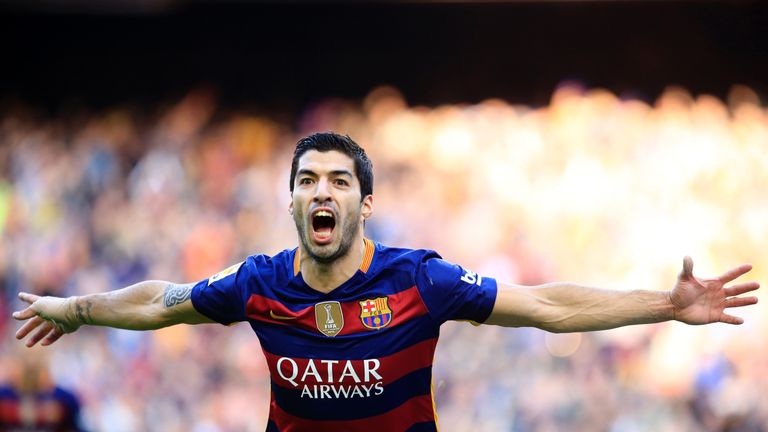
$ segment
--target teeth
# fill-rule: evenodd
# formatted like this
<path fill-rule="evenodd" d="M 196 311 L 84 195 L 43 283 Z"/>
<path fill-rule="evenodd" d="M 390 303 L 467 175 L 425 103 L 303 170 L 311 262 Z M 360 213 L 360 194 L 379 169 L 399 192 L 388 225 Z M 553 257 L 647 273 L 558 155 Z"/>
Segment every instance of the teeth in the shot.
<path fill-rule="evenodd" d="M 330 211 L 321 210 L 316 213 L 315 216 L 332 217 L 333 217 L 332 213 L 328 212 Z"/>

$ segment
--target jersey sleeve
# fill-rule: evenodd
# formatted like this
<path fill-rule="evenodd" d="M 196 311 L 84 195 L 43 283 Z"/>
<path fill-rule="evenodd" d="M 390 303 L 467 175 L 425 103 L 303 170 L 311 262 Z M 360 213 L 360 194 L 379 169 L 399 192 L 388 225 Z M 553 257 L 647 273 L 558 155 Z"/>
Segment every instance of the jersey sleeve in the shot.
<path fill-rule="evenodd" d="M 466 320 L 482 323 L 488 318 L 493 309 L 497 293 L 497 284 L 495 279 L 483 276 L 434 256 L 423 258 L 417 269 L 416 279 L 419 290 L 432 318 L 441 324 L 449 320 Z"/>
<path fill-rule="evenodd" d="M 246 320 L 246 313 L 245 308 L 248 289 L 248 283 L 251 273 L 256 271 L 255 266 L 250 260 L 236 264 L 214 275 L 195 284 L 191 293 L 191 298 L 193 305 L 198 312 L 215 321 L 228 326 L 233 323 Z"/>

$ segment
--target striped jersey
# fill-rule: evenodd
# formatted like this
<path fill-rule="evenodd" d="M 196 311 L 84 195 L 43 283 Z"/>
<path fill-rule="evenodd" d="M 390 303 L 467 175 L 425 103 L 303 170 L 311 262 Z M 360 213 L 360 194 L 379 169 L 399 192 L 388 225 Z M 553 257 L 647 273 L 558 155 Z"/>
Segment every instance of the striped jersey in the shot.
<path fill-rule="evenodd" d="M 328 294 L 317 291 L 305 284 L 300 271 L 300 249 L 286 250 L 273 256 L 255 255 L 195 285 L 190 296 L 196 310 L 221 324 L 248 321 L 260 341 L 271 375 L 271 403 L 267 431 L 437 431 L 437 421 L 432 394 L 432 362 L 441 324 L 448 320 L 484 321 L 492 311 L 497 291 L 496 281 L 442 260 L 435 251 L 392 248 L 365 239 L 366 252 L 361 266 L 354 276 Z"/>
<path fill-rule="evenodd" d="M 60 387 L 40 388 L 33 391 L 22 391 L 10 385 L 0 385 L 0 431 L 7 432 L 75 432 L 83 430 L 80 421 L 80 402 L 74 394 Z"/>

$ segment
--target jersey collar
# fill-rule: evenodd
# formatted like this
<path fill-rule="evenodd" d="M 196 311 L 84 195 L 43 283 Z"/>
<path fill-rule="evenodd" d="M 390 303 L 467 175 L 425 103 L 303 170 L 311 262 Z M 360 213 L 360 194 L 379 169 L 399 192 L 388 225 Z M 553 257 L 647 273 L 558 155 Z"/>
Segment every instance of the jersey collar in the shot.
<path fill-rule="evenodd" d="M 365 249 L 363 259 L 359 268 L 360 272 L 367 273 L 372 263 L 375 252 L 375 245 L 373 241 L 367 238 L 364 238 Z M 293 274 L 295 278 L 300 272 L 300 249 L 298 246 L 295 250 L 293 264 Z"/>

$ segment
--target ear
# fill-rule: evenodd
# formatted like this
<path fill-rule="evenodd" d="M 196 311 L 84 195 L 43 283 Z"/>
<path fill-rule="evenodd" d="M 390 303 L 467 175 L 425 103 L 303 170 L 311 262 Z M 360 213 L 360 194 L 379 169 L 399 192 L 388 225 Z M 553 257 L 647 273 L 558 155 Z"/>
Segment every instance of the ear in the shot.
<path fill-rule="evenodd" d="M 361 204 L 361 213 L 363 220 L 367 219 L 372 216 L 373 210 L 373 195 L 367 195 L 363 200 Z"/>
<path fill-rule="evenodd" d="M 292 199 L 289 203 L 288 210 L 289 214 L 293 215 L 294 208 L 293 207 L 293 203 Z"/>

